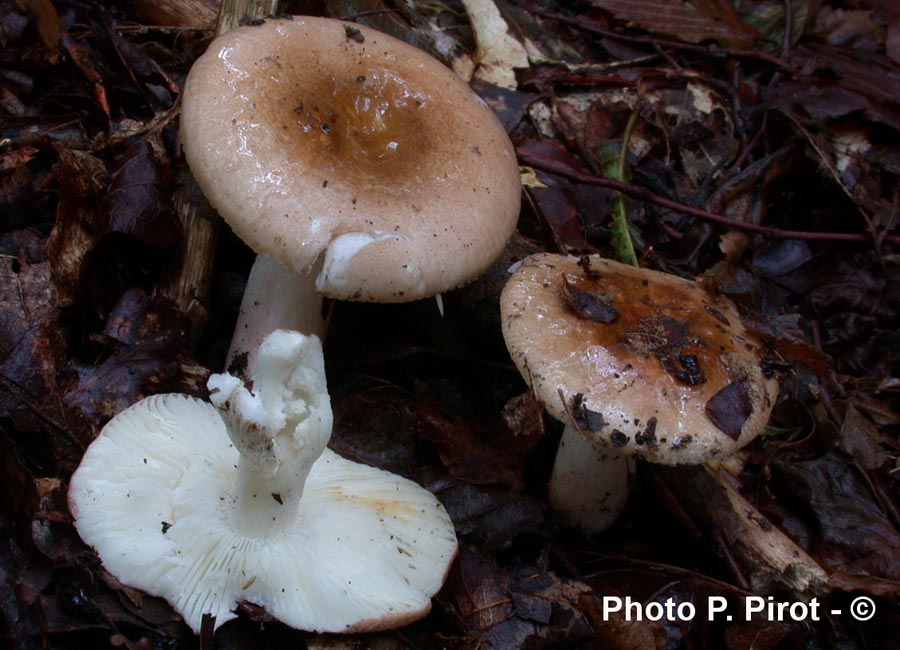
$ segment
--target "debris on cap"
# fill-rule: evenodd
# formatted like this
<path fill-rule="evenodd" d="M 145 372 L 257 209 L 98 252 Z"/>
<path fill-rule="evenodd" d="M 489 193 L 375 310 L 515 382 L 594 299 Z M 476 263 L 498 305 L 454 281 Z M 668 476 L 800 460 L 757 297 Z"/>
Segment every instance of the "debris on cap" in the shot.
<path fill-rule="evenodd" d="M 307 273 L 320 261 L 316 287 L 329 298 L 401 303 L 453 289 L 477 277 L 499 256 L 516 226 L 521 192 L 516 153 L 496 115 L 452 70 L 417 48 L 364 26 L 332 19 L 294 16 L 235 29 L 217 38 L 193 66 L 186 81 L 181 117 L 181 134 L 187 161 L 205 195 L 239 237 L 260 254 L 275 256 L 297 273 Z"/>
<path fill-rule="evenodd" d="M 626 265 L 596 256 L 576 258 L 544 253 L 528 257 L 509 280 L 501 299 L 504 336 L 514 361 L 548 411 L 560 421 L 571 421 L 582 435 L 617 452 L 664 464 L 698 463 L 728 455 L 743 446 L 760 433 L 768 421 L 778 393 L 778 382 L 767 369 L 767 349 L 745 326 L 734 304 L 725 297 L 711 295 L 698 284 L 672 275 Z"/>

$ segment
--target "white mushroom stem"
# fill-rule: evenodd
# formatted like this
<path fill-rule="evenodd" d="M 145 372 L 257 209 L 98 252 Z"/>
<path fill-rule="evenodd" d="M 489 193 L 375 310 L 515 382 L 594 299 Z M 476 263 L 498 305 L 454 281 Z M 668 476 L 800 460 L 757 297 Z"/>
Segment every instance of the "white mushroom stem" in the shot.
<path fill-rule="evenodd" d="M 246 380 L 256 374 L 257 356 L 260 345 L 267 336 L 277 329 L 287 329 L 323 339 L 327 329 L 327 322 L 323 314 L 323 298 L 315 286 L 319 265 L 314 266 L 306 276 L 300 276 L 276 258 L 266 255 L 258 255 L 252 267 L 242 300 L 238 319 L 227 357 L 226 368 L 234 366 L 236 373 Z"/>
<path fill-rule="evenodd" d="M 260 348 L 253 393 L 238 378 L 228 374 L 212 375 L 209 381 L 210 399 L 221 412 L 229 436 L 240 455 L 234 487 L 232 521 L 235 530 L 250 536 L 264 536 L 291 524 L 296 515 L 306 479 L 313 464 L 323 452 L 331 435 L 332 416 L 326 383 L 321 343 L 317 338 L 304 336 L 295 332 L 281 332 L 279 336 L 268 337 Z"/>
<path fill-rule="evenodd" d="M 627 503 L 631 480 L 634 470 L 634 462 L 631 457 L 617 453 L 606 447 L 590 441 L 583 437 L 571 423 L 567 423 L 561 438 L 548 488 L 550 505 L 559 513 L 562 520 L 568 525 L 579 527 L 589 534 L 599 533 L 608 528 L 623 511 Z"/>

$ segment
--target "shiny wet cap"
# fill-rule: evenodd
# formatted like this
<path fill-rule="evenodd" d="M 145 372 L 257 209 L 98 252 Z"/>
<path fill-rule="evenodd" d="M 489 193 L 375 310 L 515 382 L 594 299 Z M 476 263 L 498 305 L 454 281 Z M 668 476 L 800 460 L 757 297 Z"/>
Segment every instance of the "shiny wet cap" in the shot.
<path fill-rule="evenodd" d="M 778 384 L 765 369 L 765 348 L 744 325 L 734 304 L 725 297 L 710 295 L 700 284 L 668 274 L 629 266 L 596 256 L 577 258 L 540 253 L 526 259 L 510 278 L 501 297 L 503 334 L 514 362 L 551 415 L 564 422 L 572 421 L 584 436 L 623 453 L 666 464 L 700 463 L 729 454 L 750 442 L 765 427 L 777 396 Z"/>
<path fill-rule="evenodd" d="M 419 49 L 363 26 L 326 18 L 292 17 L 241 27 L 218 37 L 192 67 L 186 82 L 180 126 L 186 158 L 202 190 L 238 236 L 257 252 L 277 257 L 298 273 L 308 273 L 321 258 L 317 289 L 332 298 L 390 302 L 413 300 L 454 288 L 478 276 L 499 256 L 515 228 L 520 204 L 520 183 L 515 152 L 502 125 L 484 102 L 451 70 Z"/>

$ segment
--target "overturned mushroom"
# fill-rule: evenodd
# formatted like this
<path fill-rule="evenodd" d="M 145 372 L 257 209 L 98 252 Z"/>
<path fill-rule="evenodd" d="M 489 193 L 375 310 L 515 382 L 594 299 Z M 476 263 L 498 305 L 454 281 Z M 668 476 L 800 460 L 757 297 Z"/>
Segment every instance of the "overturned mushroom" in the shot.
<path fill-rule="evenodd" d="M 249 282 L 232 348 L 253 354 L 261 337 L 278 327 L 301 327 L 311 332 L 322 332 L 321 295 L 339 299 L 381 302 L 406 302 L 453 289 L 477 277 L 499 256 L 515 228 L 520 202 L 520 185 L 515 152 L 498 118 L 451 70 L 422 51 L 396 39 L 360 25 L 325 18 L 293 17 L 238 28 L 216 39 L 192 67 L 185 88 L 180 128 L 187 160 L 203 192 L 237 234 L 260 255 Z M 283 297 L 278 311 L 256 310 L 260 292 L 270 285 L 304 282 L 308 287 L 291 292 L 297 304 Z"/>
<path fill-rule="evenodd" d="M 113 417 L 87 451 L 69 486 L 69 503 L 79 535 L 97 551 L 105 567 L 123 583 L 168 600 L 196 633 L 205 614 L 214 615 L 216 627 L 235 617 L 234 609 L 241 600 L 261 605 L 274 617 L 297 629 L 336 632 L 368 631 L 400 626 L 424 616 L 430 610 L 430 598 L 439 590 L 457 550 L 454 528 L 446 512 L 431 493 L 405 478 L 343 459 L 325 447 L 331 434 L 332 417 L 319 340 L 295 332 L 275 331 L 261 346 L 254 393 L 231 375 L 213 375 L 209 382 L 214 407 L 201 400 L 174 394 L 152 396 Z"/>
<path fill-rule="evenodd" d="M 700 463 L 730 454 L 755 438 L 767 423 L 777 395 L 777 383 L 764 368 L 764 351 L 758 340 L 745 328 L 735 306 L 726 297 L 709 295 L 699 284 L 660 272 L 636 268 L 595 256 L 576 259 L 550 253 L 528 257 L 507 282 L 501 300 L 504 338 L 516 364 L 550 414 L 566 424 L 549 487 L 549 499 L 567 522 L 596 533 L 613 523 L 627 501 L 628 456 L 665 464 Z"/>

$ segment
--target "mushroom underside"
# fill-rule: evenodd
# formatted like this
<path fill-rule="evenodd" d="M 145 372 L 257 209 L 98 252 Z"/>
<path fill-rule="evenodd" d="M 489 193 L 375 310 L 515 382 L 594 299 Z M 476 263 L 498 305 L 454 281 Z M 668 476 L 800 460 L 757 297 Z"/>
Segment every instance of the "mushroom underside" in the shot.
<path fill-rule="evenodd" d="M 253 602 L 290 627 L 323 632 L 345 632 L 395 627 L 423 616 L 430 610 L 430 597 L 439 590 L 457 548 L 450 518 L 432 494 L 407 479 L 344 459 L 326 449 L 310 471 L 296 515 L 287 528 L 264 537 L 234 531 L 231 502 L 238 458 L 218 411 L 206 402 L 179 395 L 157 395 L 117 415 L 88 450 L 70 485 L 70 504 L 80 536 L 97 550 L 105 567 L 125 584 L 168 600 L 196 633 L 205 614 L 215 615 L 216 627 L 236 617 L 234 610 L 239 601 Z M 260 500 L 279 501 L 278 494 L 258 494 Z"/>

